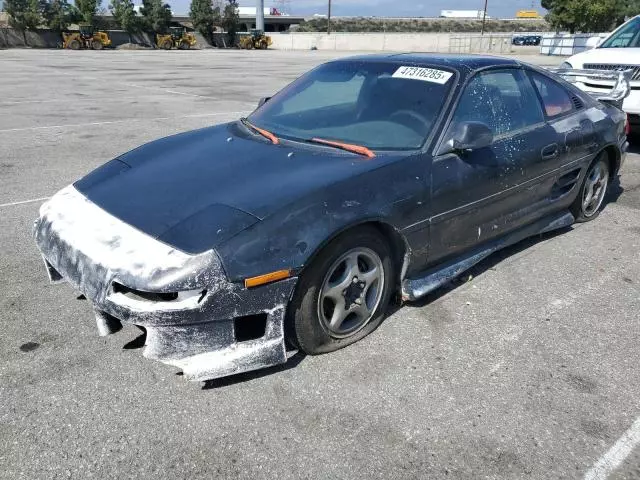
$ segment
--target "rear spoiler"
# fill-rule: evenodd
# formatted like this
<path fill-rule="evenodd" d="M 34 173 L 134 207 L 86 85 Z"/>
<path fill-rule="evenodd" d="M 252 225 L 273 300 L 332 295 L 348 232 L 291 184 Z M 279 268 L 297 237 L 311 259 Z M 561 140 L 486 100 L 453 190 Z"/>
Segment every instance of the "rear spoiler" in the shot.
<path fill-rule="evenodd" d="M 621 109 L 623 100 L 630 94 L 631 90 L 630 82 L 632 74 L 632 70 L 616 71 L 611 70 L 579 69 L 553 68 L 548 70 L 550 70 L 572 84 L 578 82 L 583 82 L 587 79 L 591 78 L 595 80 L 607 80 L 615 82 L 609 92 L 604 92 L 582 89 L 600 101 L 613 104 Z M 603 89 L 609 87 L 609 85 L 602 85 Z"/>

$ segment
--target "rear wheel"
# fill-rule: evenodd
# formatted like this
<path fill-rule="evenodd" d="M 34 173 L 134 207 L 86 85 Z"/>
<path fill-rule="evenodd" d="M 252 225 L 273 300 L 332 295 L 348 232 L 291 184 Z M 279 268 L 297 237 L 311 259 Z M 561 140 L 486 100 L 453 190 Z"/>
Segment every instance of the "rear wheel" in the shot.
<path fill-rule="evenodd" d="M 171 50 L 172 46 L 172 42 L 170 40 L 166 40 L 161 44 L 161 48 L 165 50 Z"/>
<path fill-rule="evenodd" d="M 356 342 L 375 330 L 383 320 L 395 283 L 394 267 L 390 247 L 380 233 L 373 227 L 364 227 L 340 236 L 328 245 L 302 274 L 288 312 L 287 325 L 287 335 L 290 342 L 308 354 L 319 354 L 334 351 Z"/>
<path fill-rule="evenodd" d="M 603 205 L 609 183 L 610 168 L 607 155 L 604 151 L 595 159 L 588 169 L 578 196 L 571 207 L 571 211 L 577 222 L 586 222 L 594 219 L 598 216 Z"/>
<path fill-rule="evenodd" d="M 70 49 L 75 50 L 79 50 L 81 47 L 81 45 L 79 41 L 77 40 L 71 40 L 68 45 Z"/>
<path fill-rule="evenodd" d="M 91 44 L 93 50 L 102 50 L 103 47 L 103 43 L 99 40 L 93 40 Z"/>

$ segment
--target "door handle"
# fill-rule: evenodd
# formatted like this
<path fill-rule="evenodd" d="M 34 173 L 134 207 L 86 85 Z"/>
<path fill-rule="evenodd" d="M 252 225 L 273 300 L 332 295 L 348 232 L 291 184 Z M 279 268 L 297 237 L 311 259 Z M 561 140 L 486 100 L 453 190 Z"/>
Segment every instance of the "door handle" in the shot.
<path fill-rule="evenodd" d="M 541 156 L 543 160 L 552 159 L 558 156 L 559 152 L 559 148 L 557 144 L 555 143 L 547 146 L 543 148 L 541 152 Z"/>

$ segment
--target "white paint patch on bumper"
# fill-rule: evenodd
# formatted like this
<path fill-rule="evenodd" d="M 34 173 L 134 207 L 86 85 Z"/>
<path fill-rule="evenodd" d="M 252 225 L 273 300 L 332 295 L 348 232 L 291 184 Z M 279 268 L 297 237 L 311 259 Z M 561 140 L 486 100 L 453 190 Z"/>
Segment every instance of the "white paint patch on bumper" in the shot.
<path fill-rule="evenodd" d="M 187 378 L 194 380 L 205 380 L 279 364 L 287 361 L 284 339 L 284 321 L 287 305 L 297 279 L 293 278 L 252 289 L 228 281 L 216 252 L 212 250 L 195 255 L 182 252 L 147 235 L 127 224 L 95 205 L 70 185 L 63 189 L 42 206 L 34 227 L 34 237 L 46 263 L 51 280 L 64 279 L 85 295 L 94 305 L 99 333 L 103 335 L 116 332 L 120 321 L 142 326 L 148 331 L 143 356 L 182 368 Z M 238 342 L 235 332 L 236 321 L 256 315 L 266 315 L 266 326 L 263 337 Z M 131 298 L 116 289 L 115 283 L 137 291 L 162 294 L 179 292 L 175 300 Z"/>

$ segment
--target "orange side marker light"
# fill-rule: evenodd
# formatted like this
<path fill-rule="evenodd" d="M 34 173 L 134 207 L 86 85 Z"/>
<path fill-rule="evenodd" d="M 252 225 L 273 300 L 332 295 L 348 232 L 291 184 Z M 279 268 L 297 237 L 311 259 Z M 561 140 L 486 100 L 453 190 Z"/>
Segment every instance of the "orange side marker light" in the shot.
<path fill-rule="evenodd" d="M 246 288 L 251 288 L 270 283 L 280 280 L 288 278 L 292 275 L 290 270 L 281 270 L 262 275 L 245 279 L 244 283 Z"/>

